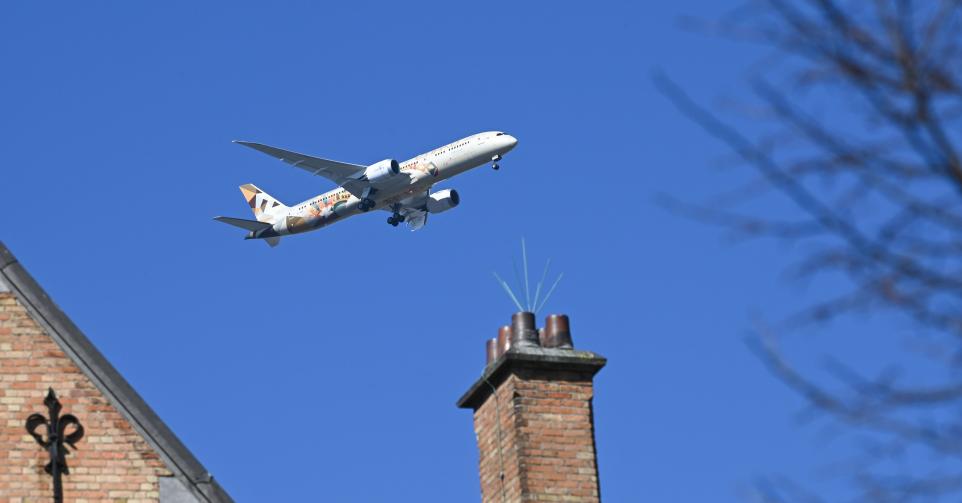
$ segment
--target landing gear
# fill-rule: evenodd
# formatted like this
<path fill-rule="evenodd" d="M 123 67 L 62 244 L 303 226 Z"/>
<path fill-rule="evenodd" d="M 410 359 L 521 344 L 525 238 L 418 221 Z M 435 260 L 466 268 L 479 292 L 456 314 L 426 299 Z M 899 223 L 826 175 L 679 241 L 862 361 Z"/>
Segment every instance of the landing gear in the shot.
<path fill-rule="evenodd" d="M 392 216 L 387 219 L 387 223 L 395 227 L 406 220 L 405 216 L 399 213 L 400 205 L 393 205 L 393 212 Z"/>
<path fill-rule="evenodd" d="M 372 186 L 367 186 L 359 197 L 360 201 L 358 205 L 358 209 L 363 212 L 367 212 L 375 207 L 376 203 L 371 197 L 376 191 Z"/>
<path fill-rule="evenodd" d="M 497 155 L 492 156 L 491 160 L 492 162 L 492 169 L 497 170 L 501 167 L 499 166 L 498 162 L 502 159 L 502 156 L 499 154 L 495 154 Z"/>

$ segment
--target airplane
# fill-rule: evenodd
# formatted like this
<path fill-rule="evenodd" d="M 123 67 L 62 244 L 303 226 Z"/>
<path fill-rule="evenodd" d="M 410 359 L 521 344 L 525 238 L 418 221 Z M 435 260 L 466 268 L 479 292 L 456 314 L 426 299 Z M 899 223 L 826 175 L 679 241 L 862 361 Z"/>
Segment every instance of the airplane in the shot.
<path fill-rule="evenodd" d="M 338 184 L 338 188 L 288 207 L 251 183 L 239 187 L 254 214 L 255 220 L 218 216 L 215 220 L 247 230 L 246 239 L 264 239 L 270 247 L 278 246 L 281 237 L 316 230 L 352 216 L 378 209 L 392 212 L 386 223 L 396 227 L 404 221 L 413 232 L 425 226 L 429 214 L 442 213 L 460 204 L 460 197 L 456 190 L 448 189 L 430 192 L 434 184 L 474 168 L 491 162 L 493 169 L 498 170 L 501 157 L 516 146 L 517 138 L 499 131 L 489 131 L 466 137 L 403 162 L 387 159 L 365 166 L 314 157 L 258 143 L 243 141 L 234 142 L 260 151 L 318 176 L 322 176 Z"/>

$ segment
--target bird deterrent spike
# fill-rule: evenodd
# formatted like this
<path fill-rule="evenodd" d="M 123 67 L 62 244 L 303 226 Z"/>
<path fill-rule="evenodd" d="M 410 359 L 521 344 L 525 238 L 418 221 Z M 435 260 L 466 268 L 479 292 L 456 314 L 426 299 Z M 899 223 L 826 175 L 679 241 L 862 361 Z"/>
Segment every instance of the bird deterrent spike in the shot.
<path fill-rule="evenodd" d="M 506 282 L 502 279 L 500 277 L 495 271 L 493 274 L 496 279 L 506 292 L 518 308 L 520 312 L 525 310 L 522 307 Z"/>
<path fill-rule="evenodd" d="M 525 311 L 536 313 L 542 310 L 563 278 L 562 272 L 547 291 L 546 295 L 542 299 L 541 294 L 544 290 L 551 263 L 551 257 L 546 261 L 542 275 L 536 286 L 533 300 L 531 294 L 526 244 L 525 238 L 521 237 L 523 278 L 516 260 L 512 259 L 512 267 L 519 291 L 519 295 L 523 289 L 524 305 L 509 284 L 495 272 L 492 272 L 496 280 L 508 295 L 511 300 L 520 311 Z"/>
<path fill-rule="evenodd" d="M 525 240 L 522 236 L 521 241 L 522 255 L 523 261 L 524 283 L 524 291 L 526 303 L 528 311 L 532 311 L 532 306 L 531 302 L 529 285 L 528 272 L 528 263 L 527 259 L 526 250 Z"/>
<path fill-rule="evenodd" d="M 523 288 L 523 281 L 521 277 L 517 263 L 515 259 L 512 259 L 512 267 L 514 275 L 516 280 L 516 284 L 519 289 L 519 294 Z M 521 310 L 526 310 L 525 308 Z"/>
<path fill-rule="evenodd" d="M 556 287 L 563 277 L 563 273 L 561 273 L 552 286 L 549 290 L 545 297 L 540 306 L 537 306 L 537 310 L 540 311 L 541 307 L 542 309 L 552 294 Z"/>
<path fill-rule="evenodd" d="M 539 304 L 540 295 L 551 261 L 550 257 L 546 262 L 542 277 L 541 278 L 537 285 L 535 294 L 533 304 L 536 308 Z"/>

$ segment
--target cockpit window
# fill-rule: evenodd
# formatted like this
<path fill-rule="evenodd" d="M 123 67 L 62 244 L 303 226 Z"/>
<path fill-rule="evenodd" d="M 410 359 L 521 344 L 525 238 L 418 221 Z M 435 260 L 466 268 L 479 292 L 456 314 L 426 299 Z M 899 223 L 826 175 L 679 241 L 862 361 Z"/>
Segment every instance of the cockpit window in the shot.
<path fill-rule="evenodd" d="M 500 136 L 505 134 L 502 132 L 500 132 L 496 134 L 496 136 Z"/>

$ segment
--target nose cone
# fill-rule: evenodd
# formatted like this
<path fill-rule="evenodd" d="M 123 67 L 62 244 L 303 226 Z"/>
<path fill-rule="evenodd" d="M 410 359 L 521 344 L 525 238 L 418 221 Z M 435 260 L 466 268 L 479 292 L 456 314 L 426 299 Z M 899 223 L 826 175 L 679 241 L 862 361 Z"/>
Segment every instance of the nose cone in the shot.
<path fill-rule="evenodd" d="M 505 141 L 507 150 L 505 151 L 508 151 L 512 149 L 517 145 L 518 141 L 516 138 L 510 135 L 505 134 L 504 136 L 503 134 L 503 141 Z"/>

